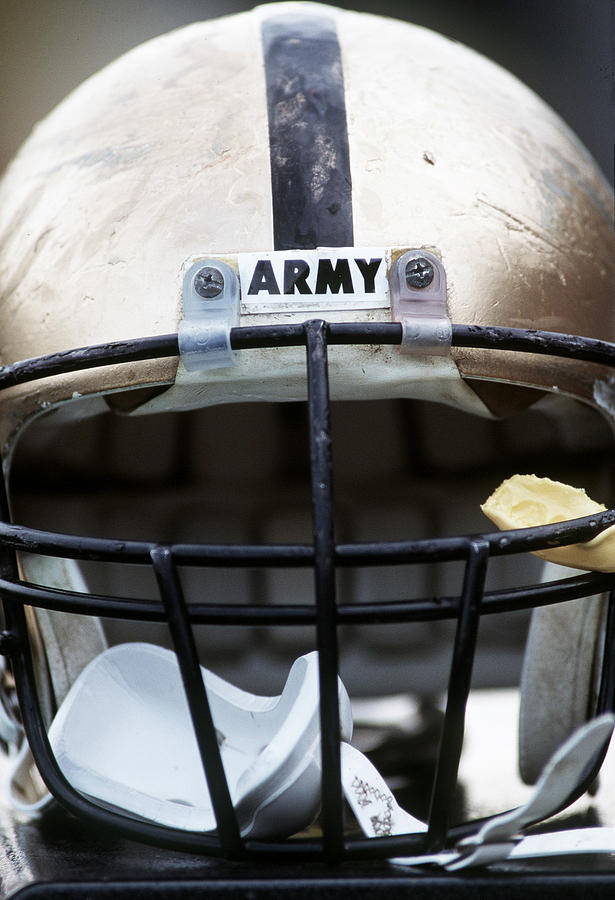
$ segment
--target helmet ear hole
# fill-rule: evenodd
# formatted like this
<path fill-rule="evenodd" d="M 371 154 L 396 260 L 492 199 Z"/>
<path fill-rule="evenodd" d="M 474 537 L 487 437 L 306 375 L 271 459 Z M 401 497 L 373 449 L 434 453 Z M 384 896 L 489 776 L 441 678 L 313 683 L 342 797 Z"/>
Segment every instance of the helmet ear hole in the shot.
<path fill-rule="evenodd" d="M 595 712 L 600 681 L 608 595 L 601 594 L 534 609 L 527 641 L 521 680 L 519 723 L 519 768 L 522 779 L 530 785 L 536 782 L 550 756 L 573 731 L 588 720 Z M 543 574 L 543 581 L 576 574 L 574 570 L 547 562 Z"/>

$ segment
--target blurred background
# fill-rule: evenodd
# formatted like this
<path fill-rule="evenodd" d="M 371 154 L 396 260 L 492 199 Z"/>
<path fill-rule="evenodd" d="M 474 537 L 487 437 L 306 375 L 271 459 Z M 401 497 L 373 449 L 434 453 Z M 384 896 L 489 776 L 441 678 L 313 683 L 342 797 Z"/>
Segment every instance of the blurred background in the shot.
<path fill-rule="evenodd" d="M 562 115 L 591 151 L 609 180 L 613 180 L 613 141 L 615 134 L 615 0 L 406 0 L 350 0 L 337 5 L 399 17 L 436 30 L 470 46 L 497 61 L 525 81 Z M 257 4 L 247 0 L 87 0 L 0 0 L 0 171 L 4 168 L 35 122 L 43 116 L 77 84 L 128 49 L 149 38 L 200 19 L 236 12 Z"/>

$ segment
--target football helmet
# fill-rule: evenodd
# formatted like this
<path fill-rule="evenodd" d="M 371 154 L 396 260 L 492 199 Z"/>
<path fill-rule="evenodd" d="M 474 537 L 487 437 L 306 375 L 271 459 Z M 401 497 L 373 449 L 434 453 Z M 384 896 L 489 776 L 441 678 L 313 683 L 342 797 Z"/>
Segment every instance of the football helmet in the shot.
<path fill-rule="evenodd" d="M 5 665 L 1 734 L 10 751 L 12 800 L 23 809 L 43 810 L 50 792 L 68 809 L 129 836 L 166 846 L 232 856 L 270 852 L 426 856 L 465 838 L 490 848 L 578 796 L 595 780 L 613 724 L 612 574 L 554 571 L 542 578 L 532 552 L 591 540 L 615 522 L 615 510 L 507 531 L 438 536 L 432 496 L 384 440 L 387 429 L 407 444 L 421 474 L 418 418 L 432 406 L 436 454 L 457 449 L 469 420 L 488 423 L 542 405 L 555 422 L 585 421 L 591 407 L 613 424 L 615 246 L 609 188 L 589 155 L 554 112 L 509 74 L 465 47 L 414 25 L 311 3 L 277 3 L 245 13 L 189 26 L 136 48 L 84 83 L 37 127 L 7 171 L 0 190 L 0 436 L 6 485 L 0 528 Z M 522 768 L 542 800 L 482 832 L 452 812 L 467 704 L 473 673 L 483 683 L 502 683 L 503 658 L 478 661 L 476 636 L 501 614 L 538 608 L 524 662 L 520 722 Z M 353 746 L 350 697 L 404 690 L 425 698 L 448 689 L 428 813 L 400 813 L 386 785 Z M 517 557 L 523 586 L 487 586 L 488 571 Z M 343 794 L 370 840 L 343 836 Z M 438 484 L 440 506 L 457 508 L 454 470 Z M 349 425 L 335 452 L 335 503 L 332 454 L 336 417 Z M 401 597 L 388 594 L 390 572 L 404 571 Z M 320 832 L 286 840 L 308 826 L 321 808 Z M 383 808 L 365 824 L 362 810 L 374 801 Z M 394 423 L 379 413 L 381 401 L 397 411 Z M 486 488 L 498 464 L 472 484 Z M 205 497 L 189 474 L 208 485 Z"/>

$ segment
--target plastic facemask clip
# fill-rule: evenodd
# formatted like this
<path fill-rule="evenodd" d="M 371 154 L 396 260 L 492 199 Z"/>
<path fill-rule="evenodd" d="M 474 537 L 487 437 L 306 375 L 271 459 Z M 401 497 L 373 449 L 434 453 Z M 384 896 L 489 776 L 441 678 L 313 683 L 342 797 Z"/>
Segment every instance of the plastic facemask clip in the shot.
<path fill-rule="evenodd" d="M 440 259 L 431 252 L 421 249 L 408 251 L 400 256 L 391 268 L 391 306 L 393 320 L 402 323 L 401 352 L 432 356 L 448 355 L 452 340 L 452 328 L 447 309 L 446 273 Z"/>
<path fill-rule="evenodd" d="M 235 355 L 231 349 L 230 338 L 230 329 L 239 323 L 240 307 L 240 292 L 237 274 L 229 265 L 217 259 L 201 259 L 187 267 L 183 282 L 183 317 L 178 330 L 179 349 L 183 366 L 189 371 L 198 371 L 227 368 L 236 364 Z"/>

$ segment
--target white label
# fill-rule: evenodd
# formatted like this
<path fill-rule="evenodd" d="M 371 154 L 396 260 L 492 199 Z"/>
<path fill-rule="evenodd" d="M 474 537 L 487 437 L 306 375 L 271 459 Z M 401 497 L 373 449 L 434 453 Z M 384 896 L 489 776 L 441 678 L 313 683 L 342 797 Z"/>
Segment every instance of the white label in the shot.
<path fill-rule="evenodd" d="M 384 308 L 390 307 L 388 273 L 391 255 L 389 250 L 369 248 L 318 248 L 313 250 L 281 251 L 239 254 L 237 258 L 241 289 L 241 309 L 243 313 L 289 312 L 347 309 Z"/>

